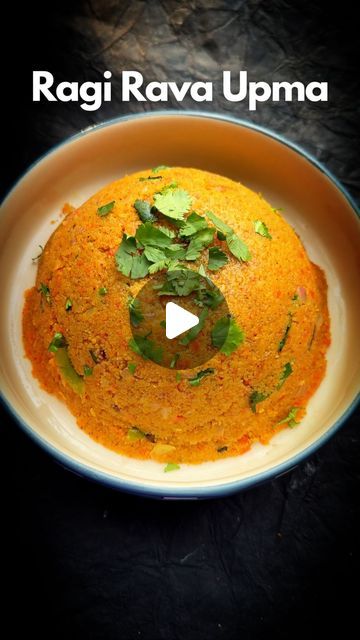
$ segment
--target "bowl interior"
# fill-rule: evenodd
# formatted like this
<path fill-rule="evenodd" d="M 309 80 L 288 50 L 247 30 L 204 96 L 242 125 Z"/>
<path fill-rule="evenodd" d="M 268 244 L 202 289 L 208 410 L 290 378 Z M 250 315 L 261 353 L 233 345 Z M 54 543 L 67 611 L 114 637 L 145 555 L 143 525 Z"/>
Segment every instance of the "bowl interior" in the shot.
<path fill-rule="evenodd" d="M 0 382 L 3 395 L 31 434 L 73 469 L 128 489 L 168 496 L 199 496 L 247 486 L 296 462 L 300 454 L 313 448 L 336 428 L 335 424 L 354 401 L 359 385 L 360 346 L 358 336 L 360 313 L 356 290 L 360 277 L 359 255 L 360 225 L 349 202 L 325 173 L 290 146 L 260 131 L 234 122 L 197 115 L 181 114 L 153 115 L 149 117 L 121 120 L 87 132 L 61 145 L 32 168 L 11 192 L 2 207 L 0 234 L 0 274 L 2 297 L 2 311 L 0 319 Z M 199 465 L 182 465 L 177 473 L 163 474 L 163 465 L 149 461 L 138 461 L 113 453 L 93 441 L 77 427 L 74 418 L 60 402 L 40 389 L 32 377 L 30 363 L 24 358 L 21 334 L 21 316 L 24 290 L 34 284 L 36 266 L 31 260 L 61 220 L 60 213 L 65 201 L 78 206 L 103 185 L 127 173 L 160 164 L 197 167 L 228 176 L 260 192 L 276 207 L 282 207 L 284 216 L 299 234 L 312 260 L 324 269 L 328 278 L 332 337 L 326 377 L 309 404 L 307 416 L 298 428 L 281 432 L 266 446 L 257 445 L 243 456 Z"/>

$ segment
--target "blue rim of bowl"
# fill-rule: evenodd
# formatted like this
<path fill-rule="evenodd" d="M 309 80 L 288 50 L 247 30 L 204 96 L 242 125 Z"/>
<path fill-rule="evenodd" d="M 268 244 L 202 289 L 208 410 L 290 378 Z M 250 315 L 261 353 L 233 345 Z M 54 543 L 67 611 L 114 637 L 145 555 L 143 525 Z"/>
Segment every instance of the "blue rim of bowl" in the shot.
<path fill-rule="evenodd" d="M 267 470 L 236 481 L 207 486 L 183 487 L 176 487 L 169 485 L 158 486 L 139 482 L 128 482 L 75 460 L 59 450 L 44 439 L 25 422 L 0 390 L 0 401 L 26 434 L 47 453 L 67 469 L 78 475 L 103 484 L 114 489 L 141 496 L 166 499 L 187 499 L 216 498 L 240 491 L 248 489 L 284 474 L 298 465 L 324 445 L 340 428 L 344 424 L 356 407 L 360 400 L 360 391 L 344 412 L 326 432 L 313 443 L 287 460 Z M 32 163 L 28 168 L 15 182 L 4 198 L 1 206 L 27 175 L 38 165 L 50 155 L 62 147 L 97 130 L 127 121 L 146 118 L 170 116 L 195 117 L 221 121 L 251 129 L 269 137 L 290 148 L 306 159 L 324 174 L 338 189 L 351 206 L 356 216 L 360 217 L 360 211 L 355 201 L 338 179 L 319 161 L 307 151 L 295 143 L 291 142 L 281 135 L 264 127 L 245 120 L 213 112 L 204 112 L 193 110 L 182 111 L 176 110 L 160 110 L 146 113 L 125 115 L 102 122 L 88 127 L 58 143 Z"/>

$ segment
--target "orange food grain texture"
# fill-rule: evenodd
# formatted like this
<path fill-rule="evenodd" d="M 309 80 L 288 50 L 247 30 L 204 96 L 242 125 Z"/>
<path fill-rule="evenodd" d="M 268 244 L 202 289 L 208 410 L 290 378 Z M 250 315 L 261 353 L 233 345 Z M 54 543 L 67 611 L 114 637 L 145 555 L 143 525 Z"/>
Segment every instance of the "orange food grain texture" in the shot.
<path fill-rule="evenodd" d="M 330 327 L 327 303 L 327 284 L 322 270 L 310 261 L 299 237 L 281 215 L 263 198 L 241 184 L 221 176 L 190 168 L 167 168 L 159 180 L 138 180 L 152 174 L 149 169 L 125 177 L 105 187 L 77 209 L 65 204 L 63 221 L 50 237 L 39 260 L 35 286 L 26 292 L 23 314 L 23 338 L 26 355 L 32 363 L 32 371 L 43 389 L 65 402 L 77 420 L 78 426 L 103 445 L 125 455 L 164 462 L 195 463 L 243 454 L 257 441 L 265 444 L 281 429 L 288 428 L 288 423 L 279 424 L 295 406 L 297 423 L 305 415 L 307 404 L 325 374 L 327 349 L 330 343 Z M 204 378 L 198 386 L 191 386 L 187 380 L 201 368 L 182 372 L 182 380 L 176 379 L 174 370 L 161 367 L 131 351 L 127 343 L 132 336 L 129 323 L 128 298 L 135 295 L 146 281 L 127 278 L 116 269 L 114 255 L 124 232 L 131 236 L 140 222 L 133 203 L 137 199 L 151 201 L 159 188 L 175 182 L 192 197 L 192 209 L 201 215 L 210 209 L 237 233 L 250 249 L 252 259 L 243 264 L 228 252 L 229 263 L 211 274 L 211 279 L 224 295 L 231 312 L 246 338 L 230 357 L 218 352 L 207 365 L 215 368 L 215 374 Z M 82 376 L 85 364 L 92 369 L 92 375 L 84 377 L 84 393 L 75 393 L 62 375 L 48 346 L 57 331 L 66 337 L 69 358 L 77 373 Z M 272 237 L 267 239 L 254 231 L 254 220 L 264 221 Z M 114 200 L 115 204 L 109 215 L 102 217 L 97 214 L 98 207 Z M 267 396 L 252 409 L 250 399 L 255 391 Z M 280 386 L 279 382 L 286 363 L 291 363 L 292 372 Z M 51 299 L 48 303 L 39 290 L 42 282 L 50 289 Z M 135 440 L 129 439 L 129 429 L 136 426 L 143 436 Z M 284 347 L 278 349 L 291 315 L 291 325 Z M 96 364 L 89 351 L 105 354 Z M 128 363 L 136 363 L 134 375 L 128 370 Z M 189 266 L 197 270 L 204 257 Z M 67 312 L 65 304 L 70 297 L 73 307 Z M 107 295 L 99 296 L 100 287 L 106 287 Z"/>

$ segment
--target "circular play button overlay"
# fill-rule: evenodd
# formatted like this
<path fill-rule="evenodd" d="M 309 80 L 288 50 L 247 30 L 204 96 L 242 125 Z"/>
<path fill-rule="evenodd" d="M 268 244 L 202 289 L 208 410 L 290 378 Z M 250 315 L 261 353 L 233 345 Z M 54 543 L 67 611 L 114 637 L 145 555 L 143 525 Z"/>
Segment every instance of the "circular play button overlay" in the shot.
<path fill-rule="evenodd" d="M 149 359 L 161 366 L 173 369 L 191 369 L 199 366 L 210 360 L 223 345 L 228 335 L 231 316 L 225 299 L 218 287 L 205 275 L 189 269 L 181 269 L 158 273 L 150 278 L 132 301 L 129 308 L 134 350 L 145 359 Z"/>

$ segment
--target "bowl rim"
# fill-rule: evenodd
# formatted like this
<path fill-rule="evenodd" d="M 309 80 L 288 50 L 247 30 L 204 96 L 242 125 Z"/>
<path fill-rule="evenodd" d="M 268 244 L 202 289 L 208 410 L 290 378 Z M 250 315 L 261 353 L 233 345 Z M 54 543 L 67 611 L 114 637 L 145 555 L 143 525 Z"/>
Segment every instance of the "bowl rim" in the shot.
<path fill-rule="evenodd" d="M 0 388 L 0 403 L 15 420 L 23 431 L 50 456 L 61 465 L 75 474 L 95 482 L 99 482 L 111 488 L 140 496 L 167 499 L 184 499 L 217 498 L 250 488 L 284 474 L 294 468 L 324 445 L 345 423 L 360 401 L 360 391 L 343 413 L 326 432 L 310 445 L 297 454 L 267 470 L 242 479 L 210 486 L 182 487 L 167 485 L 158 486 L 138 481 L 126 481 L 112 474 L 97 470 L 85 463 L 78 462 L 70 456 L 62 452 L 31 428 L 12 405 Z M 332 172 L 309 152 L 296 143 L 288 140 L 285 136 L 265 127 L 240 118 L 210 111 L 188 110 L 184 111 L 173 109 L 171 110 L 159 110 L 143 113 L 122 115 L 87 127 L 61 141 L 42 154 L 23 171 L 6 193 L 1 203 L 1 207 L 33 169 L 64 146 L 92 132 L 131 120 L 171 116 L 206 118 L 248 128 L 276 140 L 302 156 L 324 174 L 338 189 L 350 205 L 355 216 L 360 220 L 360 210 L 355 200 Z"/>

